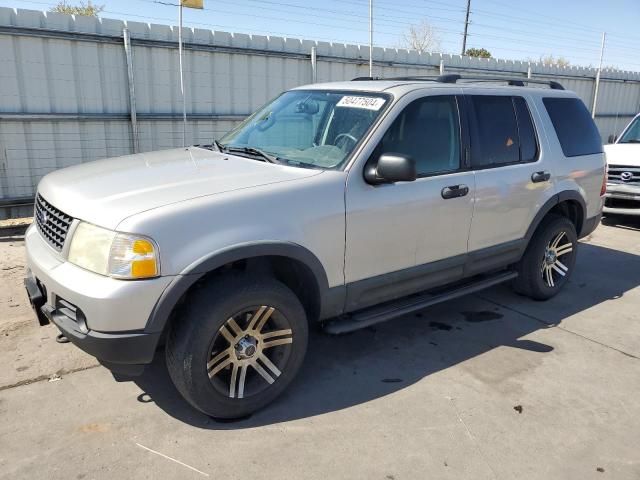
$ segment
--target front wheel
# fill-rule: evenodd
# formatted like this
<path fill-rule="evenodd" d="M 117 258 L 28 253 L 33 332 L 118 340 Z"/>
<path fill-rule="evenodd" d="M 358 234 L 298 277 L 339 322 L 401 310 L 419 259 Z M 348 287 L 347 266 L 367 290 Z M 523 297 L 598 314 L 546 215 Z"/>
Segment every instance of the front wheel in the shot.
<path fill-rule="evenodd" d="M 168 369 L 174 384 L 187 401 L 202 412 L 215 418 L 237 418 L 251 414 L 274 400 L 291 382 L 301 367 L 307 349 L 308 327 L 305 312 L 297 297 L 284 285 L 274 279 L 253 279 L 247 276 L 220 277 L 187 298 L 184 314 L 174 320 L 168 338 L 166 352 Z"/>
<path fill-rule="evenodd" d="M 517 268 L 519 275 L 514 284 L 516 291 L 537 300 L 546 300 L 556 295 L 567 282 L 574 270 L 578 242 L 574 224 L 565 217 L 557 215 L 550 215 L 537 230 Z"/>

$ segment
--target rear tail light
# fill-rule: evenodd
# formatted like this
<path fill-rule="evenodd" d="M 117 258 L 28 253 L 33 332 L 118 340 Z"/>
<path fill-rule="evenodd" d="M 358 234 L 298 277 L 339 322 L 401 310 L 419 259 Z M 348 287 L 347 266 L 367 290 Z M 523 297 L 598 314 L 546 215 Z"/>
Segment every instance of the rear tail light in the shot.
<path fill-rule="evenodd" d="M 604 173 L 602 183 L 600 195 L 602 197 L 605 195 L 607 187 L 608 169 L 608 165 L 605 165 Z"/>

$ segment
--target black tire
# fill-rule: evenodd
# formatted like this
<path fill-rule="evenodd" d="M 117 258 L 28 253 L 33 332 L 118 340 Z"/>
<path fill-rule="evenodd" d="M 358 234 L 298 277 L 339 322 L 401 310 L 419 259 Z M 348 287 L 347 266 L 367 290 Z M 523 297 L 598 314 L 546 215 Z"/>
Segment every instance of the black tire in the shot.
<path fill-rule="evenodd" d="M 550 213 L 543 221 L 534 234 L 522 258 L 517 266 L 518 277 L 514 283 L 514 289 L 519 293 L 536 300 L 546 300 L 556 295 L 563 287 L 572 275 L 575 264 L 578 244 L 575 226 L 568 218 Z M 547 256 L 547 250 L 555 239 L 561 236 L 559 246 L 561 254 L 556 260 L 561 260 L 560 265 L 554 268 L 551 263 L 553 255 Z M 547 278 L 547 269 L 544 265 L 549 266 L 551 281 Z M 559 250 L 551 248 L 552 253 Z M 567 251 L 570 245 L 571 250 Z M 564 275 L 559 272 L 560 269 Z"/>
<path fill-rule="evenodd" d="M 305 311 L 295 294 L 283 284 L 272 278 L 251 278 L 247 275 L 227 275 L 212 281 L 190 295 L 180 315 L 172 323 L 166 344 L 166 357 L 169 374 L 177 389 L 187 401 L 197 409 L 213 418 L 228 419 L 245 417 L 267 405 L 286 389 L 300 369 L 306 352 L 308 340 L 308 325 Z M 212 345 L 225 340 L 229 346 L 222 349 L 230 351 L 229 358 L 239 363 L 238 351 L 223 333 L 234 332 L 228 321 L 240 312 L 235 328 L 244 320 L 249 328 L 254 316 L 251 312 L 260 310 L 261 306 L 269 306 L 273 313 L 264 324 L 265 329 L 279 321 L 279 325 L 288 324 L 292 341 L 288 345 L 265 346 L 275 341 L 256 340 L 256 346 L 261 343 L 265 350 L 258 349 L 254 357 L 246 361 L 259 361 L 261 352 L 267 356 L 280 354 L 281 367 L 279 377 L 267 368 L 262 369 L 276 380 L 269 384 L 257 369 L 267 365 L 261 362 L 257 367 L 244 367 L 246 377 L 242 377 L 242 368 L 233 363 L 223 368 L 210 379 L 209 372 L 214 370 L 206 363 L 213 361 Z M 261 379 L 265 384 L 254 394 L 244 396 L 240 392 L 239 377 L 242 382 L 242 388 L 252 380 L 256 386 Z M 227 390 L 223 391 L 224 383 L 220 378 L 227 374 L 229 378 Z M 234 399 L 230 397 L 230 384 L 234 385 Z M 279 351 L 286 348 L 286 355 Z"/>

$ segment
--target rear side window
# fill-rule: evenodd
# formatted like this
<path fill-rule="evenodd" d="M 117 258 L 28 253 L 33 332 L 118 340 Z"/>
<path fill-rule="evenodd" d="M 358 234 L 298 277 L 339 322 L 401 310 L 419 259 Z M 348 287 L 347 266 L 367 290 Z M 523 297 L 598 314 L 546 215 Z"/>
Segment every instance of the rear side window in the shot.
<path fill-rule="evenodd" d="M 512 97 L 508 96 L 478 96 L 469 97 L 472 107 L 471 124 L 472 166 L 481 168 L 519 162 L 520 158 L 518 134 L 518 127 Z"/>
<path fill-rule="evenodd" d="M 536 161 L 538 154 L 538 144 L 532 119 L 525 100 L 521 97 L 513 97 L 514 104 L 518 123 L 520 146 L 520 160 L 523 162 L 527 162 Z"/>
<path fill-rule="evenodd" d="M 542 100 L 550 117 L 565 156 L 570 157 L 602 153 L 603 149 L 600 134 L 583 102 L 577 98 L 556 98 L 548 97 Z"/>

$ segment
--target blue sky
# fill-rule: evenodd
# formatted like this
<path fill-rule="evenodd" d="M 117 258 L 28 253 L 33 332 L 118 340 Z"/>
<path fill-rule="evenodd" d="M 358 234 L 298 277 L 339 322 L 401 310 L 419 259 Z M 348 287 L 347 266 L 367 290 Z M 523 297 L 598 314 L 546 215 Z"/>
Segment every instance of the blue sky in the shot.
<path fill-rule="evenodd" d="M 604 64 L 628 70 L 640 71 L 640 0 L 527 0 L 471 0 L 471 24 L 469 28 L 468 47 L 485 47 L 494 57 L 517 60 L 537 59 L 541 56 L 550 54 L 567 58 L 574 65 L 598 65 L 602 31 L 608 32 Z M 234 32 L 283 36 L 350 43 L 368 44 L 368 0 L 205 0 L 205 11 L 185 9 L 185 25 Z M 441 50 L 446 53 L 460 53 L 466 0 L 374 0 L 374 44 L 379 46 L 403 47 L 402 37 L 410 25 L 425 20 L 437 31 L 441 41 Z M 170 24 L 177 22 L 177 6 L 163 5 L 177 0 L 97 0 L 96 3 L 105 5 L 104 17 Z M 2 6 L 45 10 L 57 0 L 0 0 Z"/>

